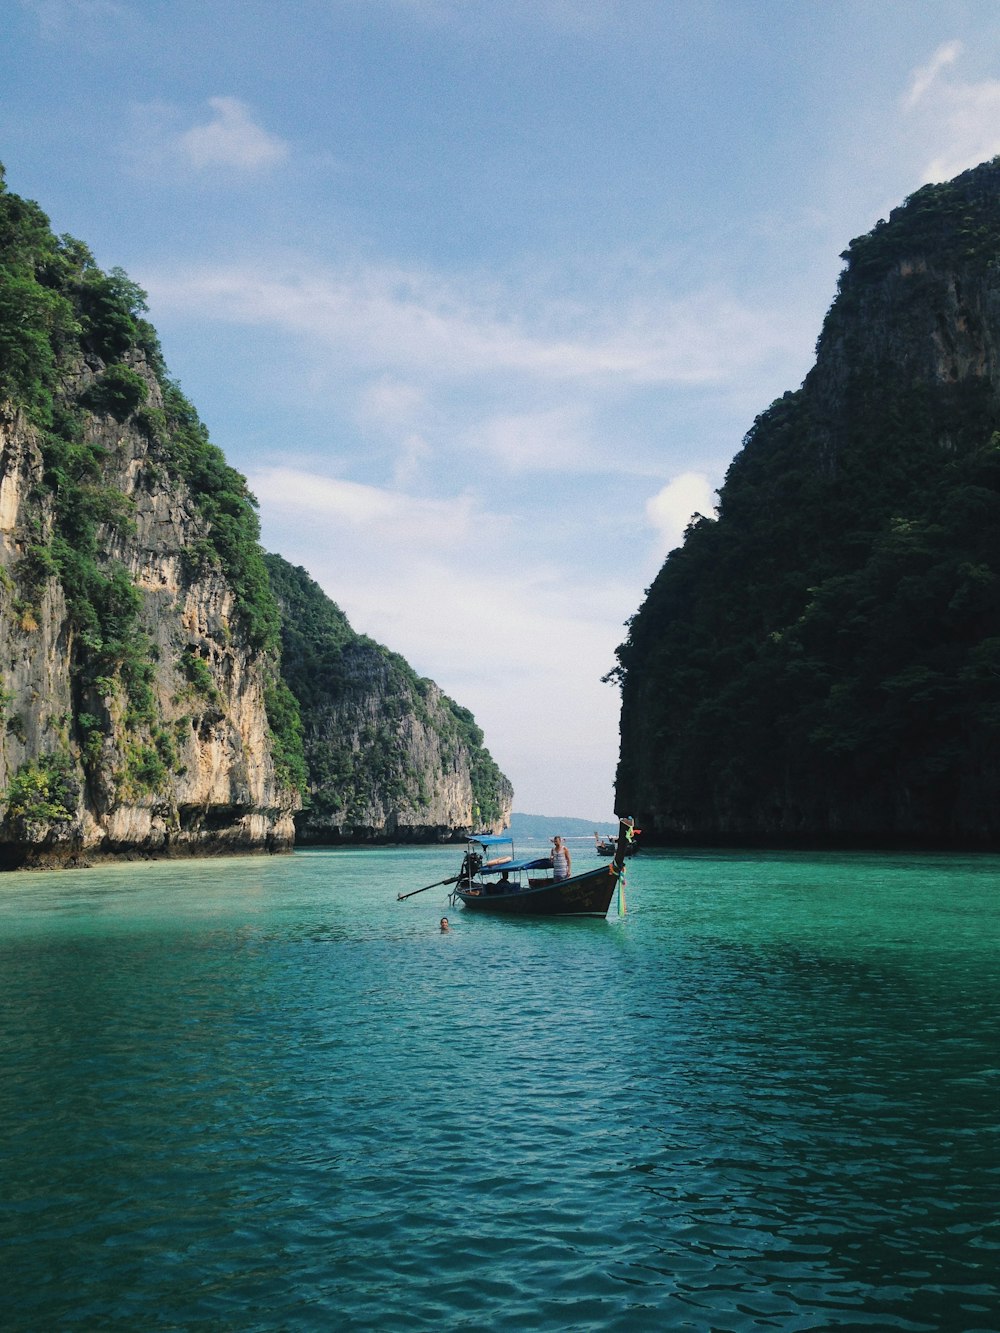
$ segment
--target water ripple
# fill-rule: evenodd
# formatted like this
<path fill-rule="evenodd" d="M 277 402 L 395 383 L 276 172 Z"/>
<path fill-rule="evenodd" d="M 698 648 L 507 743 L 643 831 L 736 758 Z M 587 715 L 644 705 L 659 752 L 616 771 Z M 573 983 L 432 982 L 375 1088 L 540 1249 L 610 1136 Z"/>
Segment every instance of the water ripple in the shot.
<path fill-rule="evenodd" d="M 449 873 L 445 852 L 312 853 L 290 858 L 12 878 L 0 905 L 0 989 L 7 1021 L 0 1035 L 0 1205 L 7 1329 L 719 1329 L 994 1329 L 1000 1327 L 996 1030 L 1000 1004 L 996 862 L 989 859 L 645 857 L 635 863 L 628 918 L 597 923 L 495 922 L 454 913 L 451 935 L 437 932 L 442 900 L 395 901 L 395 893 Z"/>

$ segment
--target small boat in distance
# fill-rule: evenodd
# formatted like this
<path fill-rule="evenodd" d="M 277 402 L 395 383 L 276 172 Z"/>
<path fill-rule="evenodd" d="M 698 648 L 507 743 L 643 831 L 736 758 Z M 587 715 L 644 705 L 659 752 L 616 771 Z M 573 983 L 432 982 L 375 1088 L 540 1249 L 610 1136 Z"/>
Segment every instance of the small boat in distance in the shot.
<path fill-rule="evenodd" d="M 606 916 L 624 868 L 624 862 L 632 835 L 632 820 L 622 819 L 611 863 L 560 879 L 554 878 L 552 856 L 546 856 L 523 860 L 515 860 L 513 840 L 507 835 L 474 834 L 468 840 L 468 847 L 451 898 L 452 903 L 459 901 L 470 910 L 497 914 L 551 916 Z"/>
<path fill-rule="evenodd" d="M 601 856 L 614 856 L 617 846 L 616 840 L 612 836 L 601 837 L 596 830 L 594 834 L 596 853 Z M 630 827 L 630 833 L 625 852 L 625 856 L 632 856 L 639 850 L 634 840 L 640 831 L 634 829 L 632 822 L 628 820 Z"/>

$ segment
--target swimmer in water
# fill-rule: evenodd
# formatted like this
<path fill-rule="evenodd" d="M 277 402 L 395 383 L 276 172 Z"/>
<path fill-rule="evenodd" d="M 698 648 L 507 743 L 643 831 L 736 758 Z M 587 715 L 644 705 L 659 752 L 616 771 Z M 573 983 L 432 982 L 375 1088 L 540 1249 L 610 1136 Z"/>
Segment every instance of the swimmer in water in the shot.
<path fill-rule="evenodd" d="M 449 922 L 447 917 L 442 917 L 440 921 L 440 928 L 441 932 L 446 932 L 450 931 L 450 927 Z"/>

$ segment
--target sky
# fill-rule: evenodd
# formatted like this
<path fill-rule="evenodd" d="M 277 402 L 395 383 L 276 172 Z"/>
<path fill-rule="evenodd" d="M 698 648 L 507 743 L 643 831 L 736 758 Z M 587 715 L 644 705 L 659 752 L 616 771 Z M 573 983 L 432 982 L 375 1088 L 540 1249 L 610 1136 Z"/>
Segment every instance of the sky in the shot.
<path fill-rule="evenodd" d="M 169 369 L 259 501 L 263 545 L 306 569 L 360 631 L 392 648 L 474 714 L 522 812 L 608 821 L 613 809 L 620 695 L 604 677 L 651 580 L 695 513 L 712 515 L 716 491 L 756 416 L 807 374 L 847 246 L 915 190 L 1000 153 L 1000 9 L 993 0 L 280 0 L 5 0 L 0 57 L 0 153 L 10 190 L 39 202 L 57 230 L 86 242 L 103 268 L 122 266 L 146 291 Z"/>

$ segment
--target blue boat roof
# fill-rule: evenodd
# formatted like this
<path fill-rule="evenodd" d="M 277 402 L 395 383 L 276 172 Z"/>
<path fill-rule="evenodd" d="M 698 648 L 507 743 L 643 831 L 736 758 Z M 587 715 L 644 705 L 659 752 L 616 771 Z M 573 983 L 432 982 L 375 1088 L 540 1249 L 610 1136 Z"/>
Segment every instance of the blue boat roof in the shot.
<path fill-rule="evenodd" d="M 495 864 L 483 866 L 478 873 L 482 875 L 497 874 L 504 872 L 536 869 L 541 868 L 551 868 L 552 862 L 550 857 L 544 857 L 528 860 L 499 862 Z"/>
<path fill-rule="evenodd" d="M 508 835 L 474 834 L 469 836 L 469 840 L 483 846 L 491 846 L 499 844 L 507 844 L 512 845 L 512 837 Z"/>

